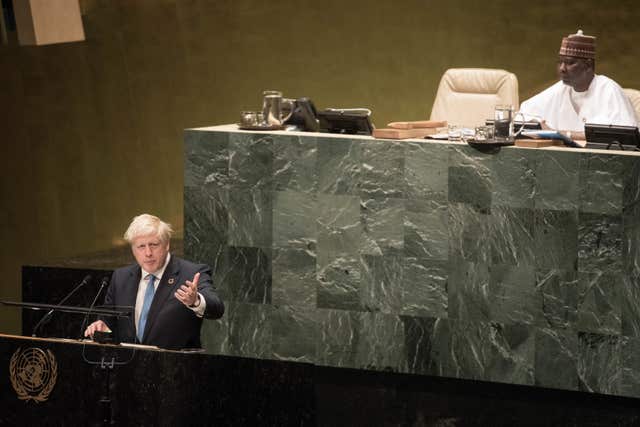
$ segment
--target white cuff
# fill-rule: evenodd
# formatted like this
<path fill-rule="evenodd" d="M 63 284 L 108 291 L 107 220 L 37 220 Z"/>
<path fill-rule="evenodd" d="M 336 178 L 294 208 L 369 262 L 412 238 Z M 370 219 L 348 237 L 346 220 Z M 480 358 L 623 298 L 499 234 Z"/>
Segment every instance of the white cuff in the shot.
<path fill-rule="evenodd" d="M 206 302 L 202 294 L 198 293 L 199 303 L 199 305 L 192 307 L 193 306 L 188 306 L 197 316 L 202 317 L 203 317 L 206 309 Z"/>

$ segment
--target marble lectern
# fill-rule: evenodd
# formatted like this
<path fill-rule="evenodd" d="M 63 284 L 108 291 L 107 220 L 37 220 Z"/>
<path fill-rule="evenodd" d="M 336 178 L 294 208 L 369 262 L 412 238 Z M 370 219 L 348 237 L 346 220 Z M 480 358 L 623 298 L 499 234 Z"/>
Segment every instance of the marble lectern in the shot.
<path fill-rule="evenodd" d="M 555 147 L 538 149 L 510 147 L 486 154 L 464 144 L 423 140 L 377 140 L 370 137 L 292 132 L 250 132 L 228 125 L 185 130 L 185 257 L 214 266 L 215 281 L 228 310 L 222 321 L 207 321 L 203 328 L 203 345 L 210 354 L 305 362 L 317 365 L 488 381 L 640 398 L 640 152 L 601 151 Z"/>

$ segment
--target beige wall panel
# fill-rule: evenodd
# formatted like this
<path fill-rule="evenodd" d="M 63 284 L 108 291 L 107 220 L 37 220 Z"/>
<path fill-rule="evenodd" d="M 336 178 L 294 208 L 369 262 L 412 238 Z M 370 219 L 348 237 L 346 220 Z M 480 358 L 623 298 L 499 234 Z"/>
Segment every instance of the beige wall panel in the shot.
<path fill-rule="evenodd" d="M 78 0 L 13 0 L 19 44 L 24 45 L 42 45 L 80 41 L 85 39 Z"/>

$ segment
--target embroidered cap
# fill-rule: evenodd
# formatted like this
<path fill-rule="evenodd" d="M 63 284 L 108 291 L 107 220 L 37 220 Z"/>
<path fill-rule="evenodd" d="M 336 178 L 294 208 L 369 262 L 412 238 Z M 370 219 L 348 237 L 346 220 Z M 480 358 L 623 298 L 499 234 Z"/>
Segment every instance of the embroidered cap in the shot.
<path fill-rule="evenodd" d="M 591 59 L 595 59 L 595 37 L 593 36 L 584 35 L 582 30 L 578 30 L 576 34 L 572 34 L 563 38 L 559 52 L 559 55 Z"/>

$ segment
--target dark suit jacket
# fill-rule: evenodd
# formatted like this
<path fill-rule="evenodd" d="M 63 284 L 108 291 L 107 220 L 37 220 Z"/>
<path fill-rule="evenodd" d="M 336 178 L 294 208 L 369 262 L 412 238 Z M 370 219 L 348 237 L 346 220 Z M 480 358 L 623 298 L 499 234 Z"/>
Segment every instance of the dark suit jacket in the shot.
<path fill-rule="evenodd" d="M 172 255 L 159 284 L 150 307 L 143 338 L 141 343 L 168 349 L 200 348 L 200 329 L 203 320 L 174 296 L 175 291 L 188 280 L 192 280 L 196 272 L 200 272 L 198 288 L 206 302 L 205 318 L 220 318 L 224 312 L 224 306 L 214 289 L 211 276 L 211 270 L 207 265 L 193 263 L 176 257 Z M 128 306 L 135 307 L 137 292 L 142 273 L 139 264 L 134 264 L 114 271 L 105 299 L 105 306 Z M 116 342 L 126 342 L 137 343 L 134 312 L 130 317 L 115 319 L 104 319 L 114 333 Z"/>

